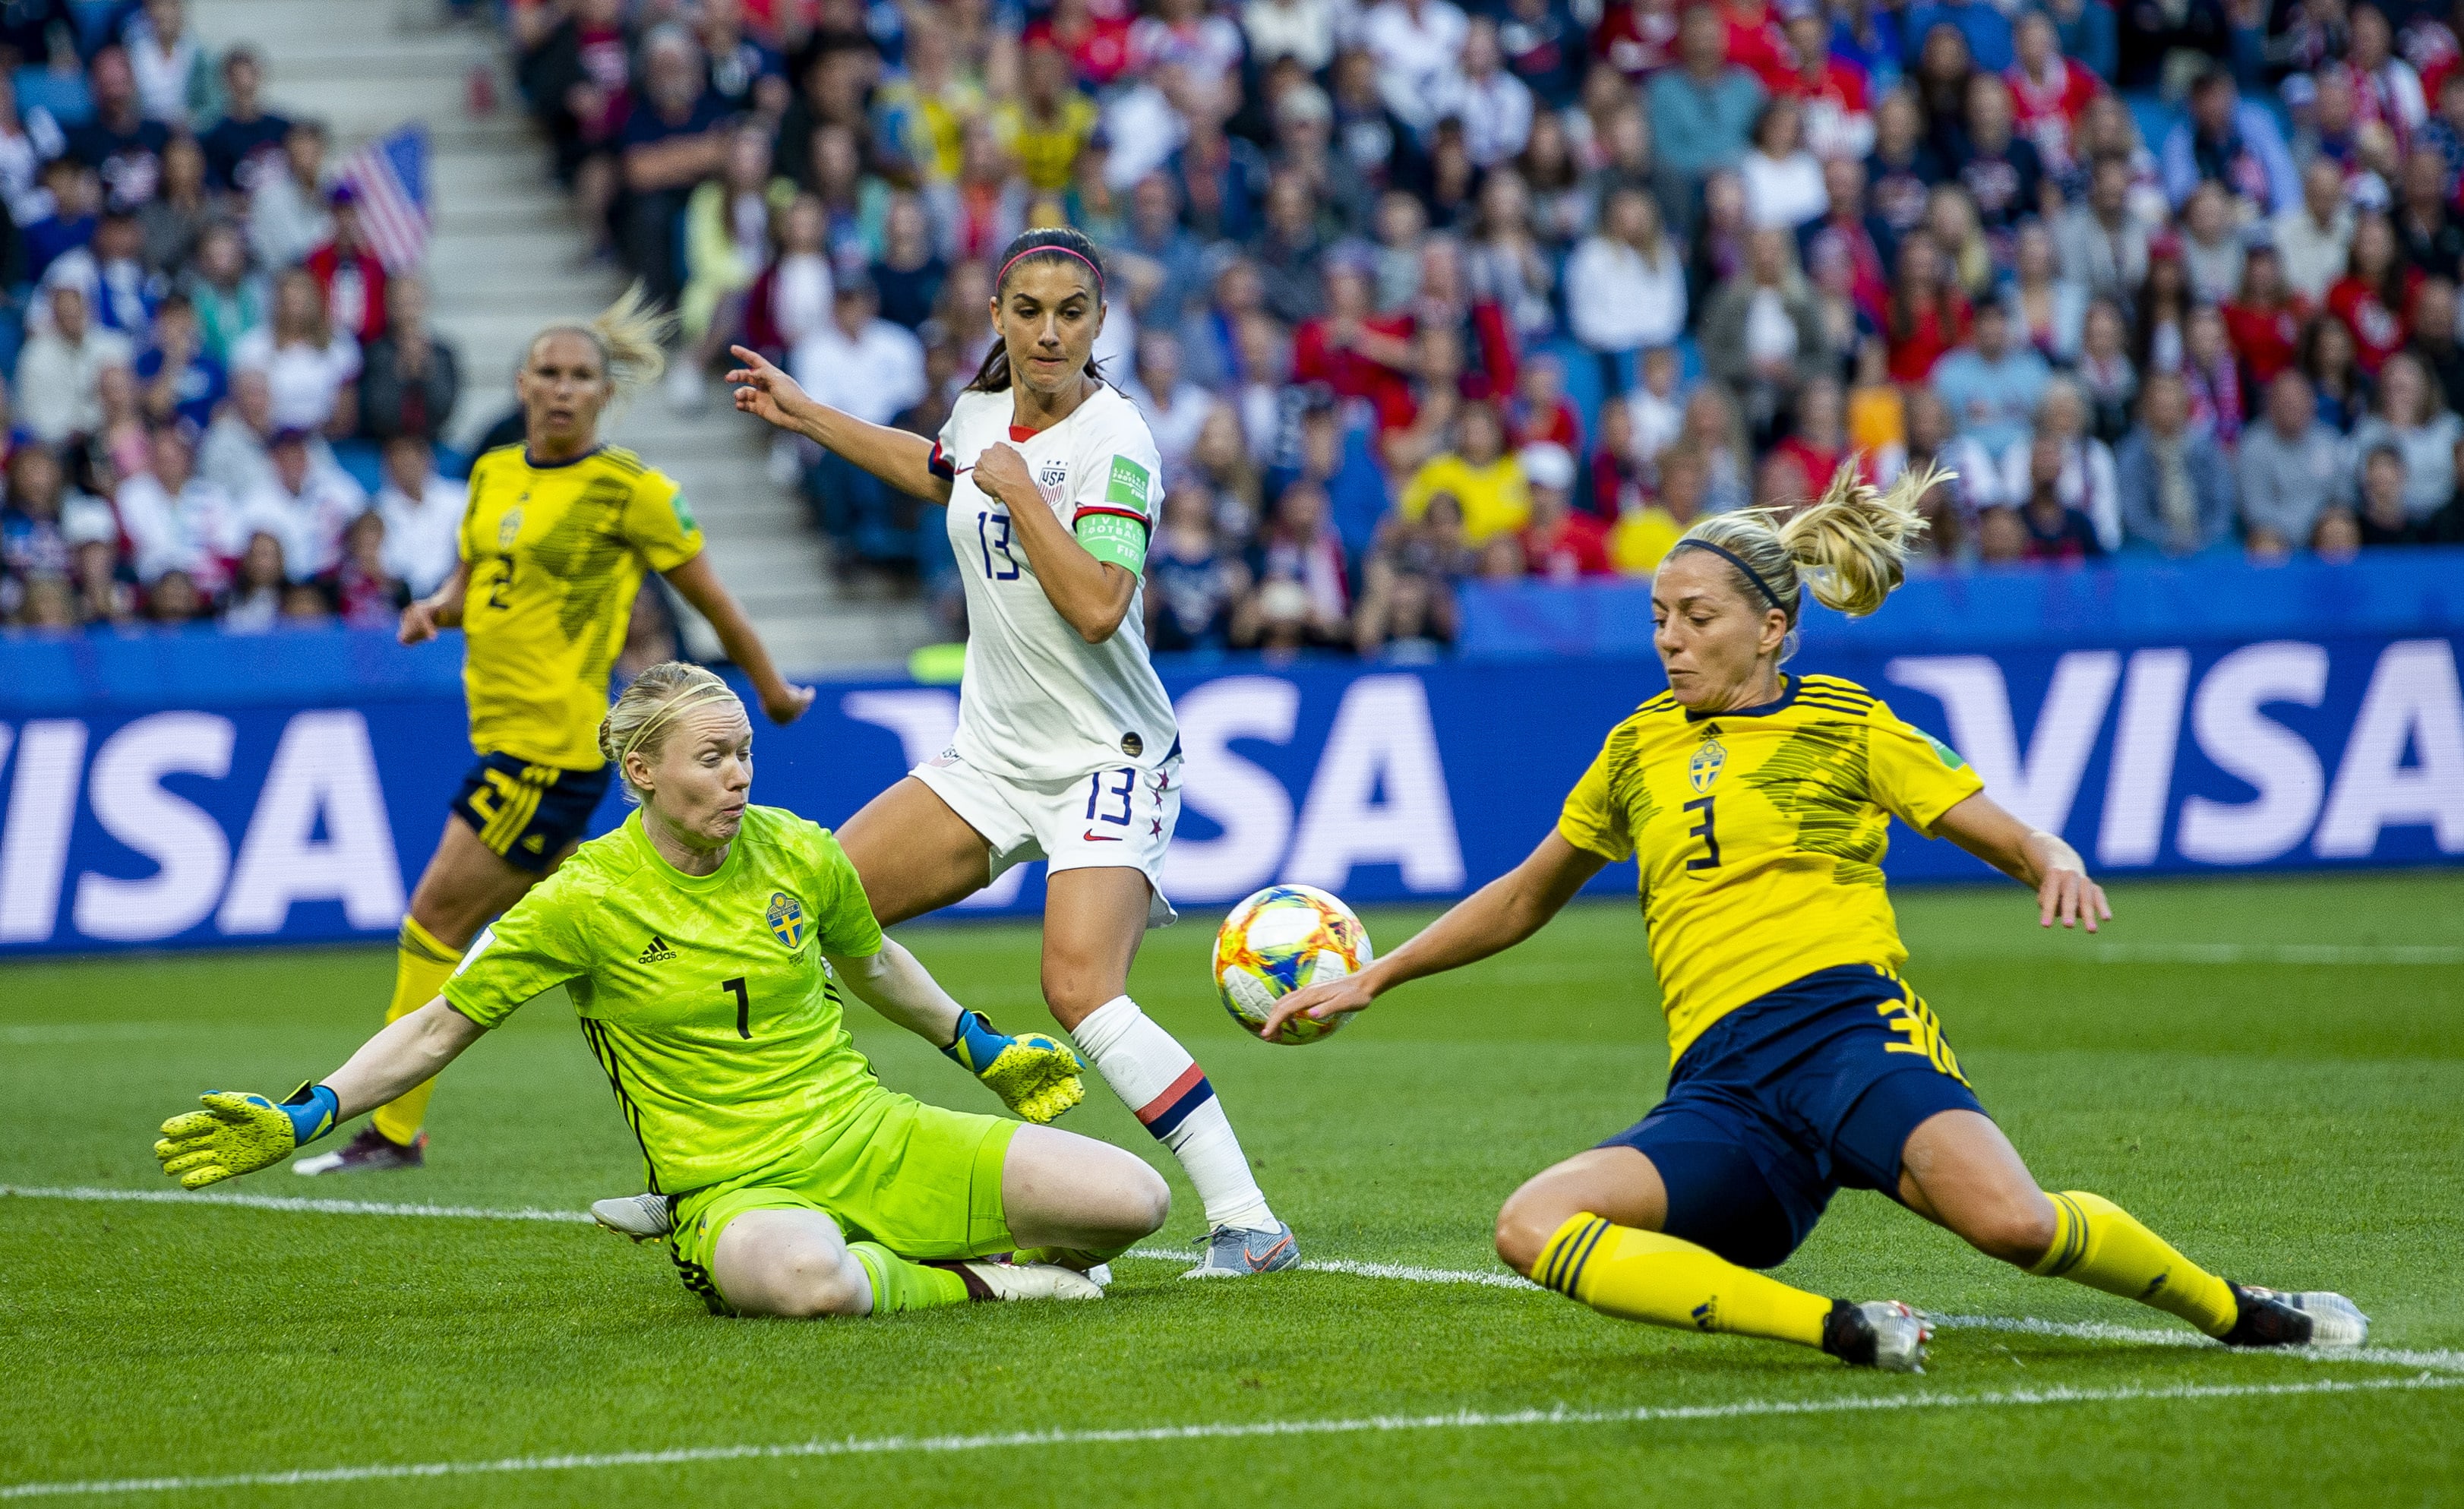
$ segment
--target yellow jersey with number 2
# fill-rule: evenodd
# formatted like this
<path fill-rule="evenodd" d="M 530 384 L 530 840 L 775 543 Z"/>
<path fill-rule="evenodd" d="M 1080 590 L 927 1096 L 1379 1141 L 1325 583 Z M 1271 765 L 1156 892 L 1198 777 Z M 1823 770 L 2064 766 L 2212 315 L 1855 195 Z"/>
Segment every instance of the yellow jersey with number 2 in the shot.
<path fill-rule="evenodd" d="M 1880 868 L 1894 814 L 1928 837 L 1944 813 L 1982 789 L 1982 781 L 1952 750 L 1896 717 L 1885 705 L 1852 682 L 1826 676 L 1784 676 L 1781 697 L 1760 708 L 1695 714 L 1662 692 L 1616 728 L 1563 806 L 1558 832 L 1573 845 L 1614 861 L 1635 856 L 1653 964 L 1662 993 L 1673 1061 L 1712 1023 L 1738 1007 L 1817 970 L 1860 963 L 1894 972 L 1906 960 Z"/>
<path fill-rule="evenodd" d="M 521 446 L 508 446 L 482 453 L 473 467 L 458 548 L 471 572 L 463 622 L 467 641 L 465 673 L 472 743 L 479 754 L 502 753 L 562 770 L 597 770 L 603 763 L 596 732 L 607 710 L 609 673 L 623 644 L 645 569 L 665 573 L 697 557 L 703 537 L 677 485 L 627 449 L 605 446 L 565 464 L 534 465 Z"/>

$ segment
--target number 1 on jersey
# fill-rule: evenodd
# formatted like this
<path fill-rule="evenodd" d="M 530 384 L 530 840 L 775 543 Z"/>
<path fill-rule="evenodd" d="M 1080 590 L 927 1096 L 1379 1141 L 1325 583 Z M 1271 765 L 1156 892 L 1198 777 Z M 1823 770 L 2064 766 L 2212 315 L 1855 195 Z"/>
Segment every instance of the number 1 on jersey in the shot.
<path fill-rule="evenodd" d="M 746 979 L 742 977 L 734 977 L 721 982 L 719 989 L 734 994 L 737 1004 L 737 1029 L 740 1039 L 749 1039 L 749 995 Z"/>

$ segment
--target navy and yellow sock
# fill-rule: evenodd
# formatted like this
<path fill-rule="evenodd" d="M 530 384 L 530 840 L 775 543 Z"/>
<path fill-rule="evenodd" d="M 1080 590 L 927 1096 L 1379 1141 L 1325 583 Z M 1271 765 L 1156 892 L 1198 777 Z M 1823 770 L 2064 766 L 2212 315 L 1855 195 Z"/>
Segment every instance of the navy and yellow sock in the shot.
<path fill-rule="evenodd" d="M 1604 1314 L 1670 1327 L 1760 1337 L 1819 1347 L 1834 1301 L 1733 1264 L 1698 1245 L 1666 1235 L 1617 1226 L 1603 1218 L 1584 1213 L 1569 1219 L 1550 1239 L 1533 1270 L 1532 1279 Z"/>
<path fill-rule="evenodd" d="M 406 916 L 398 932 L 397 980 L 386 1017 L 388 1024 L 418 1010 L 434 1000 L 462 959 L 464 951 L 443 943 L 414 918 Z M 433 1080 L 421 1083 L 375 1112 L 370 1123 L 390 1141 L 406 1147 L 417 1139 L 433 1087 Z"/>
<path fill-rule="evenodd" d="M 2063 1279 L 2161 1309 L 2184 1319 L 2212 1337 L 2232 1330 L 2239 1309 L 2228 1282 L 2196 1265 L 2114 1203 L 2087 1192 L 2047 1193 L 2056 1214 L 2057 1233 L 2046 1254 L 2027 1270 L 2034 1275 Z"/>

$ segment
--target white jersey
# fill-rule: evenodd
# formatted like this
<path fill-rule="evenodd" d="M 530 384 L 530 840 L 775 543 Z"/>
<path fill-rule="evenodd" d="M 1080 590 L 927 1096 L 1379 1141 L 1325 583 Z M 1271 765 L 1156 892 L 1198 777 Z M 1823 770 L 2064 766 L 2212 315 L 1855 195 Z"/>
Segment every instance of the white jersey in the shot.
<path fill-rule="evenodd" d="M 1089 645 L 1048 600 L 1014 533 L 1007 508 L 976 487 L 972 471 L 980 454 L 997 442 L 1019 448 L 1056 518 L 1070 531 L 1087 512 L 1126 514 L 1150 526 L 1160 490 L 1161 460 L 1147 426 L 1132 403 L 1108 385 L 1091 394 L 1063 422 L 1030 436 L 1012 430 L 1013 394 L 962 392 L 936 444 L 932 466 L 954 476 L 946 526 L 965 586 L 970 629 L 954 752 L 970 764 L 996 776 L 1026 782 L 1076 778 L 1105 767 L 1155 768 L 1177 750 L 1174 710 L 1149 660 L 1140 584 L 1117 631 L 1101 645 Z"/>

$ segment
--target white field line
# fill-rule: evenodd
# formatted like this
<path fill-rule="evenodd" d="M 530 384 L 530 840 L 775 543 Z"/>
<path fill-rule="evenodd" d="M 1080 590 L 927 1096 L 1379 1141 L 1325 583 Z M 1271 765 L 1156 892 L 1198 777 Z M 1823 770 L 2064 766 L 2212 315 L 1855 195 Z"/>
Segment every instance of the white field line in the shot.
<path fill-rule="evenodd" d="M 23 1187 L 0 1185 L 0 1196 L 68 1201 L 219 1206 L 309 1214 L 527 1221 L 592 1225 L 587 1213 L 539 1209 L 498 1209 L 253 1195 L 231 1192 L 130 1190 L 95 1187 Z M 2024 1317 L 1937 1315 L 1932 1318 L 1939 1327 L 2148 1345 L 2201 1346 L 2213 1345 L 2194 1332 L 2176 1327 L 2144 1327 L 2099 1322 L 2060 1322 Z M 1301 1271 L 1427 1284 L 1464 1285 L 1542 1292 L 1539 1286 L 1507 1271 L 1456 1270 L 1417 1265 L 1343 1259 L 1309 1259 L 1295 1266 Z M 2323 1361 L 2352 1361 L 2464 1373 L 2464 1350 L 2358 1349 L 2270 1353 Z M 1133 1249 L 1112 1259 L 1193 1263 L 1192 1252 L 1150 1247 Z"/>
<path fill-rule="evenodd" d="M 114 1494 L 202 1492 L 214 1489 L 292 1487 L 370 1481 L 803 1458 L 967 1453 L 985 1451 L 1530 1427 L 1671 1424 L 1752 1418 L 1921 1411 L 2249 1399 L 2444 1389 L 2464 1387 L 2464 1377 L 2424 1373 L 2415 1376 L 2259 1385 L 2185 1385 L 2161 1388 L 2048 1389 L 1946 1394 L 1925 1392 L 1808 1399 L 1763 1399 L 1700 1406 L 1647 1406 L 1615 1410 L 1529 1409 L 1521 1411 L 1224 1423 L 1105 1430 L 1048 1430 L 970 1435 L 860 1437 L 788 1443 L 341 1467 L 214 1476 L 32 1482 L 0 1485 L 0 1499 Z"/>
<path fill-rule="evenodd" d="M 2091 962 L 2108 964 L 2242 964 L 2449 966 L 2464 964 L 2464 945 L 2396 945 L 2177 943 L 2092 943 L 2077 950 L 2046 949 L 1984 950 L 1962 948 L 1915 951 L 1914 964 L 1920 971 L 1927 957 L 1961 963 L 2000 962 L 2021 963 L 2055 962 L 2082 951 Z"/>
<path fill-rule="evenodd" d="M 273 1196 L 219 1192 L 189 1192 L 175 1190 L 134 1190 L 93 1187 L 22 1187 L 0 1185 L 0 1198 L 11 1197 L 73 1201 L 222 1206 L 312 1214 L 458 1218 L 593 1224 L 587 1212 L 535 1209 L 500 1209 Z"/>

